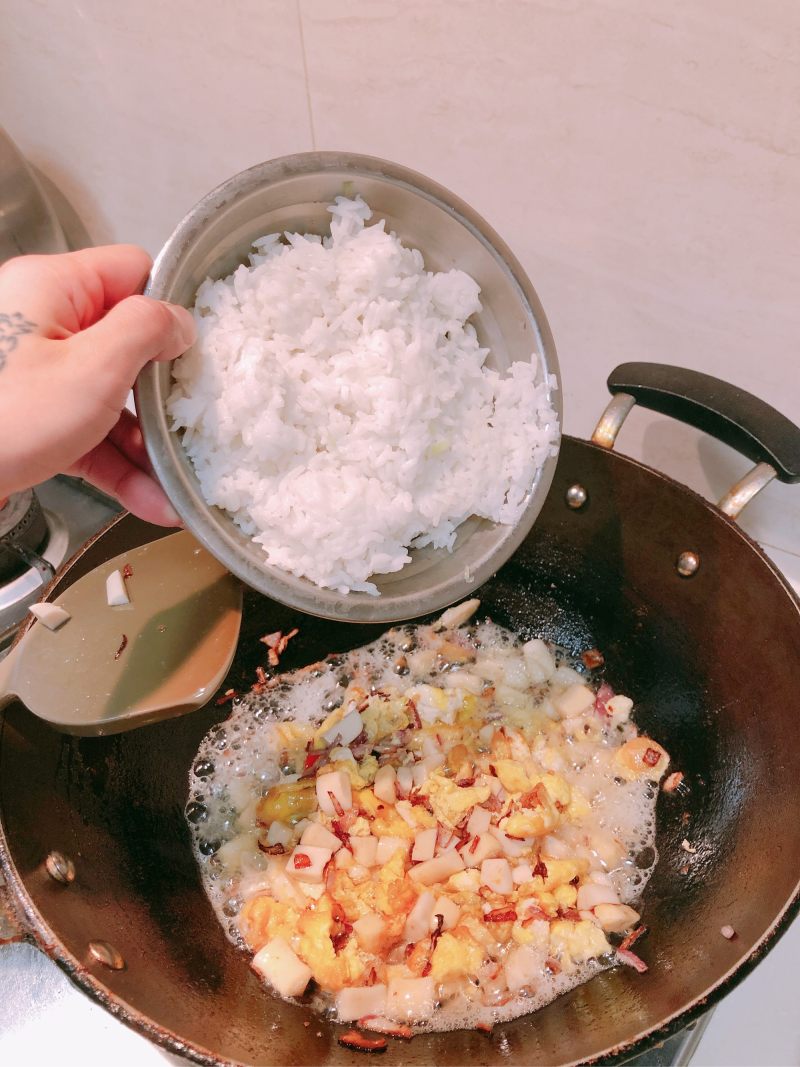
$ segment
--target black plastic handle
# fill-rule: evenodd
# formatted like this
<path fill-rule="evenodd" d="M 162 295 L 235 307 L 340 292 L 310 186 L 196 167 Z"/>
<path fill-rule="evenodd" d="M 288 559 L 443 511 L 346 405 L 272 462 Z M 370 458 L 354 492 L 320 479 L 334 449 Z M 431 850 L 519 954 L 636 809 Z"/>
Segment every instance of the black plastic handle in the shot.
<path fill-rule="evenodd" d="M 800 428 L 771 406 L 748 392 L 714 377 L 689 369 L 655 363 L 633 362 L 619 365 L 609 375 L 607 382 L 610 393 L 628 393 L 643 407 L 675 418 L 705 432 L 732 447 L 755 462 L 766 462 L 774 467 L 780 480 L 789 483 L 800 482 Z"/>

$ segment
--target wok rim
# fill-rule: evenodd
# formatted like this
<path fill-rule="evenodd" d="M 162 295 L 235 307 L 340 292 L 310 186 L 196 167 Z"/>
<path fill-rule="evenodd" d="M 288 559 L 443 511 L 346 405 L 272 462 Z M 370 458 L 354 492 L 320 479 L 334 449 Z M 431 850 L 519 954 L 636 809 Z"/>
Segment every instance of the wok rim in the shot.
<path fill-rule="evenodd" d="M 182 1038 L 173 1030 L 161 1026 L 108 988 L 75 956 L 64 946 L 34 903 L 12 859 L 0 808 L 0 871 L 6 883 L 3 893 L 22 929 L 21 940 L 37 947 L 63 971 L 74 984 L 117 1019 L 166 1050 L 208 1067 L 251 1067 L 243 1061 L 224 1059 L 196 1042 Z M 739 985 L 774 947 L 800 913 L 800 881 L 800 877 L 782 909 L 749 953 L 730 968 L 708 990 L 665 1020 L 628 1041 L 605 1049 L 587 1059 L 569 1061 L 559 1067 L 587 1067 L 598 1064 L 616 1065 L 627 1062 L 690 1025 Z M 678 490 L 703 508 L 712 521 L 717 521 L 756 555 L 792 603 L 800 626 L 800 599 L 785 576 L 754 539 L 712 503 L 687 486 L 668 475 L 636 459 L 604 448 L 584 439 L 564 434 L 562 441 L 596 450 L 609 456 L 611 461 L 635 468 L 654 478 L 654 490 L 659 485 Z M 124 512 L 114 518 L 83 545 L 65 564 L 47 588 L 45 595 L 49 596 L 63 577 L 86 550 L 128 515 Z M 5 726 L 5 715 L 0 711 L 0 750 Z M 14 643 L 20 640 L 28 626 L 22 626 Z"/>

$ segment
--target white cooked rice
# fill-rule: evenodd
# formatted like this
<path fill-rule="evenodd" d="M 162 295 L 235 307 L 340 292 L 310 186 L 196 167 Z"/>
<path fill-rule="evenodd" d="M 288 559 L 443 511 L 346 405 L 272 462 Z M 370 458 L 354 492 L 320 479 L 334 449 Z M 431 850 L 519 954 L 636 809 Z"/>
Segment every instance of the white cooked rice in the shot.
<path fill-rule="evenodd" d="M 398 570 L 409 561 L 408 547 L 452 548 L 458 525 L 472 514 L 510 525 L 517 521 L 536 473 L 555 446 L 559 426 L 549 398 L 556 381 L 536 382 L 538 361 L 514 363 L 504 378 L 484 365 L 489 350 L 481 347 L 468 317 L 480 310 L 478 284 L 461 270 L 427 273 L 420 252 L 406 247 L 380 223 L 364 226 L 372 213 L 363 200 L 339 197 L 331 208 L 331 236 L 269 235 L 253 243 L 257 251 L 227 279 L 205 281 L 198 291 L 194 312 L 198 330 L 198 343 L 173 366 L 175 384 L 166 406 L 197 474 L 205 500 L 228 511 L 236 523 L 264 549 L 266 562 L 328 588 L 378 593 L 369 576 Z"/>

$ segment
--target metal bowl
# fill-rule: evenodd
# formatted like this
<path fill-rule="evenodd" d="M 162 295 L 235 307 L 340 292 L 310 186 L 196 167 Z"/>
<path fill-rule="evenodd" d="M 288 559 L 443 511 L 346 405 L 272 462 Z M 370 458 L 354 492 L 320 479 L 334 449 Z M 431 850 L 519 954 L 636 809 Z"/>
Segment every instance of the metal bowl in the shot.
<path fill-rule="evenodd" d="M 481 342 L 492 349 L 488 363 L 503 372 L 514 360 L 529 360 L 535 352 L 543 372 L 558 379 L 557 357 L 548 323 L 532 284 L 504 242 L 468 205 L 439 185 L 409 169 L 376 158 L 339 152 L 302 153 L 269 161 L 237 174 L 201 200 L 178 226 L 156 259 L 147 290 L 148 295 L 192 307 L 198 287 L 208 276 L 221 279 L 247 260 L 253 239 L 278 231 L 329 234 L 330 215 L 326 209 L 337 195 L 361 195 L 373 210 L 373 220 L 384 218 L 405 244 L 421 250 L 428 270 L 464 269 L 480 284 L 482 311 L 473 320 Z M 187 528 L 235 575 L 269 597 L 313 615 L 356 622 L 391 622 L 429 614 L 469 595 L 509 558 L 529 531 L 542 506 L 555 472 L 556 456 L 549 458 L 530 489 L 521 519 L 513 528 L 471 517 L 459 529 L 453 552 L 428 548 L 412 551 L 412 561 L 397 573 L 373 577 L 381 596 L 352 592 L 346 595 L 322 588 L 265 563 L 262 549 L 237 527 L 227 513 L 204 502 L 194 471 L 181 445 L 180 434 L 170 429 L 164 406 L 171 387 L 170 367 L 152 363 L 141 374 L 136 385 L 136 403 L 147 449 L 156 473 Z M 560 390 L 551 397 L 560 420 Z"/>

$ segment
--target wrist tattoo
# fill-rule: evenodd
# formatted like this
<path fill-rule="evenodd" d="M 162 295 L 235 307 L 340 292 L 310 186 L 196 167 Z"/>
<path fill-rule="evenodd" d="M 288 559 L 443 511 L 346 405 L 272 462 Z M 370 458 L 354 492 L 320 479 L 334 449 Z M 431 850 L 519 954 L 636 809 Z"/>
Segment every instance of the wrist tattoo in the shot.
<path fill-rule="evenodd" d="M 4 368 L 8 355 L 16 349 L 19 337 L 32 332 L 35 328 L 35 324 L 26 319 L 20 312 L 6 313 L 0 313 L 0 371 Z"/>

